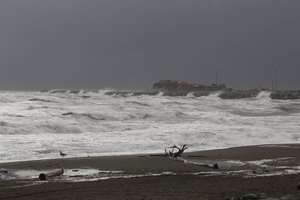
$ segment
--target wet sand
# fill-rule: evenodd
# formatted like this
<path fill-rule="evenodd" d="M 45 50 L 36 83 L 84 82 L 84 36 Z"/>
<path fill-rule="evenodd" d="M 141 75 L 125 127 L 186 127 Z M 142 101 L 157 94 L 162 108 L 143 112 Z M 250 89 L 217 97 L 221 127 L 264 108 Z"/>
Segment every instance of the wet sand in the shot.
<path fill-rule="evenodd" d="M 100 175 L 95 176 L 96 180 L 83 177 L 79 182 L 74 182 L 67 179 L 52 178 L 47 181 L 39 181 L 35 179 L 21 180 L 17 179 L 11 180 L 0 180 L 0 199 L 89 199 L 211 199 L 223 199 L 234 196 L 240 196 L 247 193 L 264 193 L 272 197 L 281 197 L 287 194 L 300 195 L 297 185 L 300 180 L 300 144 L 292 144 L 290 145 L 269 145 L 242 147 L 218 150 L 185 153 L 182 159 L 175 160 L 162 156 L 139 155 L 125 156 L 101 157 L 73 158 L 64 158 L 60 159 L 9 163 L 0 163 L 0 169 L 11 170 L 35 170 L 44 171 L 57 168 L 70 169 L 95 169 L 103 171 L 122 171 L 121 176 L 99 180 Z M 218 170 L 206 166 L 216 163 L 220 164 Z"/>

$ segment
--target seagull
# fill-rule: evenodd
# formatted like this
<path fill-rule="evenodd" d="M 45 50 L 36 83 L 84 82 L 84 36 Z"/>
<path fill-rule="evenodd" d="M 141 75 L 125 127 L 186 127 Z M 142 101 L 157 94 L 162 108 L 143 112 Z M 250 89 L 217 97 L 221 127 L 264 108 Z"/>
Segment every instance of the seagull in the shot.
<path fill-rule="evenodd" d="M 68 154 L 66 154 L 61 151 L 60 150 L 60 155 L 63 157 L 67 155 Z"/>

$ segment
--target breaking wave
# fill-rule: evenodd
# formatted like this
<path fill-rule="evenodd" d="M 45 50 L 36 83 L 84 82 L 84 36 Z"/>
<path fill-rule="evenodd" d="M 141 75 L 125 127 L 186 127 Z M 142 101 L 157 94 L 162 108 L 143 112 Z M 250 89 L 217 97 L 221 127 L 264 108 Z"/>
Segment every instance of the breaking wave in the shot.
<path fill-rule="evenodd" d="M 52 90 L 40 92 L 0 92 L 0 139 L 1 143 L 0 150 L 5 155 L 0 161 L 5 162 L 15 160 L 26 160 L 48 158 L 55 158 L 59 156 L 58 151 L 62 149 L 71 157 L 84 156 L 130 154 L 141 153 L 160 153 L 164 151 L 164 147 L 174 144 L 188 144 L 192 151 L 198 150 L 268 143 L 291 143 L 300 142 L 300 128 L 299 124 L 300 116 L 300 100 L 279 101 L 270 99 L 270 92 L 261 92 L 256 98 L 229 100 L 223 100 L 219 97 L 220 93 L 214 93 L 207 96 L 198 97 L 191 93 L 186 96 L 170 97 L 162 93 L 136 96 L 131 93 L 124 93 L 124 95 L 104 95 L 113 90 L 85 91 Z"/>

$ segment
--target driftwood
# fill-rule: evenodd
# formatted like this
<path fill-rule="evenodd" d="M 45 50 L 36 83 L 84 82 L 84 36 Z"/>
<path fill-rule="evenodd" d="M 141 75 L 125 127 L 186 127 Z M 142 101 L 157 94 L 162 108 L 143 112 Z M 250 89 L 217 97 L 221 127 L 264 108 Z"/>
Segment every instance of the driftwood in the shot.
<path fill-rule="evenodd" d="M 166 149 L 165 148 L 165 152 L 164 156 L 169 156 L 171 158 L 175 158 L 176 160 L 177 161 L 182 162 L 186 162 L 186 160 L 181 158 L 180 158 L 184 151 L 188 148 L 186 144 L 182 145 L 180 146 L 182 147 L 179 147 L 175 145 L 168 147 L 169 151 Z M 213 164 L 202 163 L 198 163 L 196 164 L 202 167 L 206 167 L 214 169 L 219 169 L 219 165 L 217 163 Z M 187 157 L 208 157 L 206 156 L 196 155 L 191 155 Z M 155 156 L 162 156 L 162 154 L 158 154 Z"/>
<path fill-rule="evenodd" d="M 64 172 L 64 170 L 62 169 L 56 169 L 43 173 L 40 174 L 39 177 L 40 180 L 47 180 L 48 178 L 62 175 Z"/>
<path fill-rule="evenodd" d="M 175 158 L 180 157 L 181 157 L 181 156 L 186 149 L 188 149 L 187 145 L 186 144 L 182 145 L 181 147 L 179 147 L 175 145 L 174 145 L 170 147 L 167 147 L 172 150 L 167 151 L 167 149 L 165 149 L 165 155 L 171 157 Z"/>

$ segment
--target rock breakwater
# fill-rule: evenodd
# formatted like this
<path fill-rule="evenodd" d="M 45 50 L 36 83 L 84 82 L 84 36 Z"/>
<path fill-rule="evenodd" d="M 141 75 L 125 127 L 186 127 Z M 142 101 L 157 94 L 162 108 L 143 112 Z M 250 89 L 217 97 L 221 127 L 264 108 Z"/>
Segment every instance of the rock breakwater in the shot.
<path fill-rule="evenodd" d="M 264 91 L 267 91 L 270 98 L 272 99 L 285 100 L 289 100 L 300 99 L 300 90 L 288 90 L 274 91 L 267 89 L 262 89 L 256 88 L 258 89 L 242 90 L 235 90 L 230 88 L 226 88 L 226 84 L 213 84 L 209 85 L 195 84 L 188 83 L 187 81 L 161 80 L 153 85 L 153 89 L 145 91 L 137 91 L 133 92 L 127 91 L 112 91 L 104 93 L 107 95 L 114 95 L 126 97 L 127 96 L 136 96 L 147 95 L 151 96 L 158 95 L 175 97 L 178 96 L 186 96 L 190 95 L 196 97 L 207 96 L 215 92 L 219 92 L 219 98 L 224 99 L 235 99 L 254 98 L 258 97 L 259 94 Z"/>
<path fill-rule="evenodd" d="M 300 99 L 300 92 L 299 90 L 293 91 L 294 90 L 290 90 L 286 91 L 276 91 L 271 93 L 270 97 L 273 99 L 287 100 L 288 99 Z"/>
<path fill-rule="evenodd" d="M 235 99 L 252 98 L 259 96 L 257 95 L 262 91 L 258 90 L 228 90 L 230 91 L 225 91 L 220 94 L 219 97 L 223 99 Z"/>
<path fill-rule="evenodd" d="M 140 91 L 136 92 L 124 91 L 113 91 L 107 92 L 104 94 L 109 95 L 113 95 L 126 97 L 127 96 L 137 96 L 146 95 L 153 96 L 157 95 L 174 97 L 181 96 L 186 96 L 191 95 L 195 97 L 207 96 L 211 94 L 217 92 L 215 91 L 207 91 L 209 90 L 197 91 L 193 92 L 181 90 L 179 91 L 158 91 L 154 90 L 152 91 Z M 259 93 L 260 93 L 264 90 L 252 89 L 254 90 L 228 90 L 220 91 L 219 98 L 224 99 L 237 99 L 254 98 L 258 97 Z M 284 100 L 293 100 L 300 99 L 300 91 L 275 91 L 271 92 L 271 90 L 269 96 L 271 99 Z"/>

